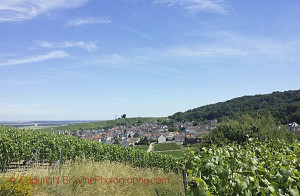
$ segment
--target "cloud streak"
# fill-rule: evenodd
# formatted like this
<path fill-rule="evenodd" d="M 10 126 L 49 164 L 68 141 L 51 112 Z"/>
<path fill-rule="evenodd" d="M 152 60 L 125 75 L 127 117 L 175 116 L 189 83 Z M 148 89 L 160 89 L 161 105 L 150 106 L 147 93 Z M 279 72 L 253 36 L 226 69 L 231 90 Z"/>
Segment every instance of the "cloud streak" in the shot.
<path fill-rule="evenodd" d="M 156 48 L 139 48 L 121 53 L 117 54 L 105 55 L 99 56 L 89 63 L 109 67 L 137 72 L 144 72 L 157 75 L 166 72 L 170 72 L 184 74 L 184 70 L 188 70 L 190 68 L 201 67 L 211 71 L 223 72 L 229 70 L 231 66 L 235 66 L 236 62 L 253 66 L 259 66 L 267 68 L 278 67 L 289 65 L 293 66 L 297 64 L 300 53 L 300 40 L 281 40 L 264 37 L 266 38 L 256 37 L 250 37 L 231 32 L 219 31 L 221 32 L 208 32 L 201 34 L 211 41 L 207 43 L 196 42 L 192 44 L 184 45 L 178 45 Z"/>
<path fill-rule="evenodd" d="M 154 0 L 154 3 L 157 4 L 166 4 L 169 6 L 177 6 L 181 7 L 185 10 L 190 14 L 196 14 L 203 11 L 205 12 L 209 12 L 214 13 L 221 14 L 225 15 L 229 13 L 230 8 L 227 4 L 225 0 Z"/>
<path fill-rule="evenodd" d="M 89 51 L 93 51 L 97 50 L 98 47 L 97 47 L 96 43 L 91 41 L 89 42 L 80 41 L 76 42 L 69 42 L 67 41 L 63 42 L 59 42 L 53 43 L 45 41 L 36 41 L 36 42 L 39 47 L 48 48 L 63 48 L 76 47 L 80 47 L 85 49 Z"/>
<path fill-rule="evenodd" d="M 34 56 L 18 59 L 10 59 L 5 62 L 1 63 L 0 62 L 0 66 L 6 66 L 20 64 L 31 63 L 44 61 L 45 60 L 54 59 L 66 57 L 68 56 L 68 53 L 65 52 L 60 50 L 56 50 L 58 51 L 53 51 L 46 54 Z"/>
<path fill-rule="evenodd" d="M 221 44 L 225 46 L 230 46 L 230 47 L 243 52 L 247 56 L 252 59 L 255 58 L 259 58 L 279 61 L 298 61 L 298 57 L 300 53 L 300 40 L 287 40 L 273 39 L 269 37 L 260 38 L 256 38 L 244 36 L 231 32 L 222 31 L 218 32 L 210 32 L 207 36 L 215 41 L 213 42 Z"/>
<path fill-rule="evenodd" d="M 89 1 L 90 0 L 53 0 L 49 1 L 39 0 L 10 0 L 8 1 L 1 1 L 0 8 L 0 22 L 15 21 L 19 21 L 31 19 L 41 14 L 58 9 L 62 9 L 75 8 L 83 5 Z"/>
<path fill-rule="evenodd" d="M 139 36 L 144 38 L 145 39 L 152 41 L 154 41 L 154 39 L 148 35 L 142 32 L 132 28 L 125 26 L 119 26 L 122 28 L 135 34 Z"/>
<path fill-rule="evenodd" d="M 247 54 L 246 52 L 240 49 L 223 46 L 210 46 L 206 45 L 208 46 L 199 46 L 193 47 L 195 46 L 187 47 L 172 47 L 165 51 L 165 54 L 168 55 L 176 57 L 199 57 L 206 58 L 225 57 L 232 57 L 243 56 Z"/>
<path fill-rule="evenodd" d="M 67 23 L 68 26 L 78 26 L 92 24 L 100 24 L 111 23 L 112 20 L 108 17 L 95 18 L 89 17 L 87 18 L 78 18 L 71 20 L 70 19 Z"/>

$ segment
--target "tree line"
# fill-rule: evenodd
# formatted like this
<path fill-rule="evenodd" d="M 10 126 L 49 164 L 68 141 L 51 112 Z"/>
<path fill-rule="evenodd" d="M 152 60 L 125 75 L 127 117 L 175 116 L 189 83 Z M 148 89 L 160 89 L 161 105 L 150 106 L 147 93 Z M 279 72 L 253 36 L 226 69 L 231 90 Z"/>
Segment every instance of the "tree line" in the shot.
<path fill-rule="evenodd" d="M 300 90 L 289 90 L 291 91 L 278 92 L 274 92 L 270 94 L 257 95 L 251 96 L 245 96 L 236 98 L 223 102 L 221 102 L 204 106 L 189 110 L 185 112 L 178 112 L 168 117 L 171 119 L 178 121 L 186 120 L 187 121 L 198 121 L 218 119 L 219 121 L 223 121 L 226 119 L 230 119 L 235 118 L 239 116 L 247 114 L 253 116 L 269 115 L 270 114 L 273 116 L 277 123 L 286 124 L 290 122 L 295 122 L 300 123 Z"/>

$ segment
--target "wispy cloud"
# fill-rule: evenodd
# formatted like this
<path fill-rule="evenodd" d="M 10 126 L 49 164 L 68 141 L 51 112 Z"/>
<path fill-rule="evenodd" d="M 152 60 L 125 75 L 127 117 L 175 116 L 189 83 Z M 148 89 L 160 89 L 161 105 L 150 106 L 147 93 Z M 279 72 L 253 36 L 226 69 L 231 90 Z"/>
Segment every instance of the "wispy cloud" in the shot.
<path fill-rule="evenodd" d="M 245 54 L 241 51 L 229 48 L 225 48 L 211 47 L 209 48 L 192 46 L 188 47 L 184 46 L 174 46 L 172 47 L 162 48 L 154 50 L 152 49 L 146 49 L 139 52 L 135 51 L 135 54 L 127 55 L 116 54 L 101 56 L 95 59 L 93 63 L 116 68 L 124 70 L 128 70 L 136 72 L 141 72 L 158 75 L 162 75 L 165 73 L 186 74 L 186 71 L 183 69 L 196 64 L 200 67 L 204 68 L 208 70 L 219 71 L 223 72 L 223 70 L 219 68 L 205 65 L 208 62 L 215 61 L 216 58 L 230 58 L 234 56 L 241 56 Z M 140 52 L 144 53 L 146 55 L 141 55 Z M 213 52 L 217 50 L 217 52 Z"/>
<path fill-rule="evenodd" d="M 150 56 L 140 55 L 127 55 L 115 54 L 111 54 L 109 55 L 102 55 L 97 57 L 93 59 L 89 62 L 88 63 L 99 65 L 103 65 L 112 67 L 125 70 L 129 70 L 137 72 L 153 73 L 153 69 L 148 64 L 153 61 L 148 57 Z"/>
<path fill-rule="evenodd" d="M 90 0 L 52 0 L 48 1 L 40 0 L 9 0 L 7 1 L 1 1 L 0 6 L 0 22 L 11 21 L 19 21 L 24 20 L 31 19 L 35 17 L 40 14 L 46 13 L 50 11 L 58 9 L 62 9 L 73 8 L 81 6 L 88 2 Z"/>
<path fill-rule="evenodd" d="M 125 26 L 122 26 L 120 27 L 131 32 L 139 36 L 149 40 L 154 41 L 154 39 L 148 35 L 138 30 Z"/>
<path fill-rule="evenodd" d="M 243 52 L 246 56 L 252 59 L 257 58 L 267 59 L 279 61 L 279 60 L 288 61 L 298 61 L 298 57 L 300 54 L 300 40 L 294 39 L 295 40 L 281 39 L 276 39 L 269 37 L 252 37 L 241 35 L 233 32 L 222 31 L 218 32 L 213 32 L 207 33 L 207 37 L 213 39 L 215 43 L 218 43 L 219 45 L 230 46 L 230 47 Z"/>
<path fill-rule="evenodd" d="M 218 45 L 212 46 L 206 45 L 204 46 L 194 46 L 186 47 L 182 46 L 176 47 L 172 47 L 165 51 L 165 54 L 173 56 L 182 57 L 201 57 L 205 58 L 220 57 L 231 57 L 242 56 L 246 55 L 246 52 L 242 50 L 241 49 L 222 46 L 216 46 Z"/>
<path fill-rule="evenodd" d="M 154 3 L 159 4 L 166 4 L 169 6 L 180 6 L 184 8 L 187 12 L 191 14 L 195 14 L 202 11 L 226 15 L 227 14 L 229 13 L 230 8 L 226 1 L 224 0 L 154 0 Z"/>
<path fill-rule="evenodd" d="M 14 79 L 0 79 L 0 85 L 10 87 L 17 87 L 22 86 L 20 87 L 29 86 L 34 86 L 45 83 L 45 82 L 49 82 L 49 80 L 42 79 L 36 80 L 30 80 Z"/>
<path fill-rule="evenodd" d="M 165 47 L 154 48 L 132 49 L 118 54 L 104 55 L 94 58 L 89 64 L 113 67 L 118 69 L 139 72 L 144 72 L 157 75 L 170 72 L 184 74 L 184 72 L 190 68 L 201 67 L 207 70 L 222 72 L 229 70 L 231 65 L 236 65 L 236 63 L 253 66 L 263 66 L 269 68 L 288 65 L 295 65 L 298 63 L 300 52 L 300 40 L 283 40 L 267 37 L 252 37 L 239 34 L 232 32 L 207 32 L 200 35 L 205 37 L 210 41 L 205 43 L 197 42 L 185 45 L 176 45 Z"/>
<path fill-rule="evenodd" d="M 97 48 L 96 42 L 91 42 L 93 41 L 87 42 L 82 41 L 72 42 L 67 41 L 63 42 L 53 42 L 53 43 L 45 41 L 36 41 L 36 43 L 39 47 L 48 48 L 63 48 L 76 47 L 80 47 L 85 49 L 89 51 L 92 51 L 97 50 L 98 46 Z"/>
<path fill-rule="evenodd" d="M 38 62 L 50 59 L 54 59 L 61 58 L 68 56 L 68 53 L 67 53 L 63 51 L 59 50 L 57 51 L 53 51 L 46 54 L 34 56 L 18 59 L 10 59 L 5 62 L 1 63 L 0 62 L 0 66 L 16 65 L 17 64 L 31 63 Z"/>
<path fill-rule="evenodd" d="M 70 19 L 67 23 L 68 26 L 78 26 L 90 24 L 95 24 L 99 23 L 97 24 L 106 23 L 111 23 L 112 20 L 108 17 L 95 18 L 89 17 L 87 18 L 78 18 L 71 20 Z"/>
<path fill-rule="evenodd" d="M 232 32 L 208 32 L 203 36 L 211 42 L 205 44 L 201 43 L 197 43 L 181 46 L 171 46 L 166 49 L 161 50 L 159 53 L 166 56 L 172 56 L 172 59 L 178 59 L 193 60 L 196 62 L 219 62 L 221 63 L 227 61 L 227 60 L 252 64 L 260 64 L 264 61 L 265 66 L 280 66 L 286 64 L 294 64 L 298 62 L 300 53 L 300 40 L 278 39 L 267 37 L 257 37 L 247 36 Z"/>

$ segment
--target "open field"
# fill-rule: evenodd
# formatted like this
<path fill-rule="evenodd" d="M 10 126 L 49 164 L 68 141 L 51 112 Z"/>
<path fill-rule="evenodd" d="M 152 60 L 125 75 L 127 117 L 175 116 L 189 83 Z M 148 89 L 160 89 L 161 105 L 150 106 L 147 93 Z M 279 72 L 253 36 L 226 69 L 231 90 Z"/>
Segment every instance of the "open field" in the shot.
<path fill-rule="evenodd" d="M 137 149 L 145 151 L 147 151 L 149 147 L 149 145 L 135 145 L 134 148 Z"/>
<path fill-rule="evenodd" d="M 162 151 L 175 150 L 179 150 L 182 148 L 176 143 L 161 143 L 154 145 L 154 151 Z"/>
<path fill-rule="evenodd" d="M 20 127 L 18 128 L 25 129 L 37 130 L 46 129 L 50 129 L 56 126 L 27 126 L 25 127 Z"/>

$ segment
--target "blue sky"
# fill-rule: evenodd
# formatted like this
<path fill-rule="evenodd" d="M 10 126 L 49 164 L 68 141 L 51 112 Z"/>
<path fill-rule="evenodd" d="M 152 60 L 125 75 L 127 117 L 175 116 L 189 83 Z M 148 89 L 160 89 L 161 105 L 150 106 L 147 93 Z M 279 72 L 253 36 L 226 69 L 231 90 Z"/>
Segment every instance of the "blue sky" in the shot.
<path fill-rule="evenodd" d="M 300 39 L 300 2 L 295 0 L 286 1 L 194 0 L 115 0 L 107 1 L 85 0 L 12 0 L 8 1 L 0 0 L 0 120 L 100 120 L 111 119 L 126 112 L 128 117 L 143 116 L 167 116 L 179 111 L 183 111 L 204 105 L 218 102 L 245 95 L 263 94 L 278 91 L 299 89 L 300 79 L 299 75 Z"/>

